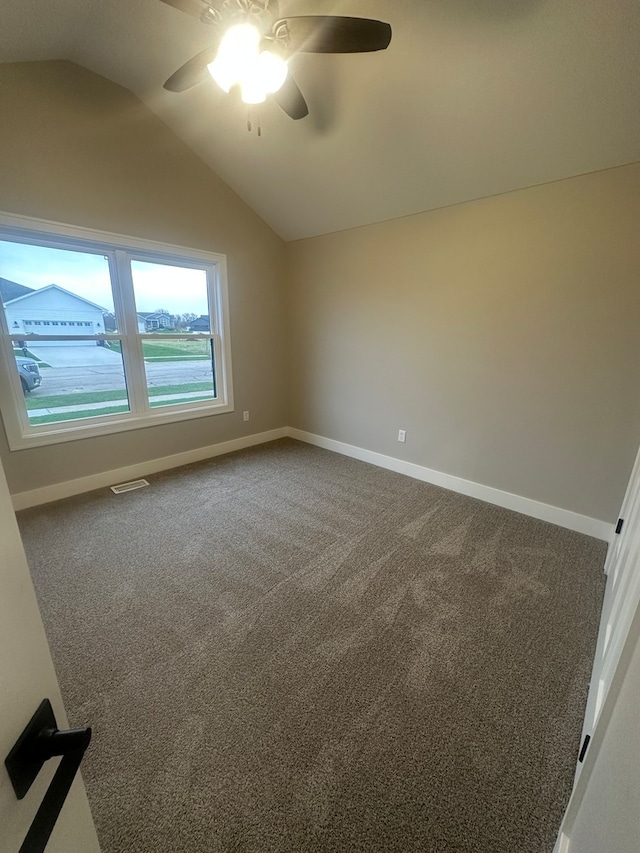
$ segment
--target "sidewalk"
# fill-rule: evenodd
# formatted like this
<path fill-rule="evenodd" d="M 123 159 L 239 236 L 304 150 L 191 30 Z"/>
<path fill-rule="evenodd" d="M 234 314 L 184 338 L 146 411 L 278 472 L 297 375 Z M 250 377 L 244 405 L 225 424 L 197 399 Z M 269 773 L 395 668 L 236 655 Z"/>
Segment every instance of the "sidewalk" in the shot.
<path fill-rule="evenodd" d="M 76 405 L 51 408 L 29 409 L 28 412 L 29 417 L 41 417 L 50 414 L 61 414 L 82 411 L 92 411 L 119 406 L 128 405 L 128 401 L 126 397 L 118 400 L 103 401 L 96 403 L 76 404 Z M 206 399 L 212 399 L 212 392 L 206 391 L 194 392 L 169 395 L 160 395 L 150 397 L 150 403 L 161 402 L 170 402 L 184 400 L 200 401 Z"/>

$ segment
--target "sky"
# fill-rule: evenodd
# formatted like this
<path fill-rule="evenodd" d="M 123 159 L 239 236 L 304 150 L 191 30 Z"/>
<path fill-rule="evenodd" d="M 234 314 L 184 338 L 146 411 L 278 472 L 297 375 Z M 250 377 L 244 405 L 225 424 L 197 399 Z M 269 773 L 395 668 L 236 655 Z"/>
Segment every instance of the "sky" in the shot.
<path fill-rule="evenodd" d="M 110 283 L 108 262 L 103 255 L 30 245 L 23 243 L 0 241 L 0 277 L 37 289 L 54 283 L 112 312 L 114 306 Z M 138 261 L 132 261 L 132 271 L 137 310 L 148 313 L 162 307 L 172 314 L 193 313 L 197 315 L 208 314 L 208 308 L 205 272 Z"/>

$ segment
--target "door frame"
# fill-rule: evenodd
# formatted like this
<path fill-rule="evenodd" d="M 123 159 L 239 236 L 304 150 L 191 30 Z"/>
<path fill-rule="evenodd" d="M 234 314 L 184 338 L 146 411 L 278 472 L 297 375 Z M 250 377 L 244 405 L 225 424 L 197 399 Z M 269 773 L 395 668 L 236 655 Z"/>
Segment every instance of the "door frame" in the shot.
<path fill-rule="evenodd" d="M 607 581 L 581 739 L 581 750 L 587 734 L 590 738 L 583 762 L 577 761 L 572 792 L 563 817 L 553 853 L 569 853 L 572 831 L 611 720 L 635 650 L 640 643 L 640 552 L 633 562 L 634 548 L 640 548 L 640 451 L 639 447 L 619 515 L 624 521 L 622 531 L 629 540 L 629 549 L 625 552 L 625 544 L 614 531 L 610 541 L 605 566 Z M 605 644 L 609 618 L 616 601 L 614 595 L 623 593 L 623 588 L 613 589 L 611 570 L 615 571 L 615 563 L 624 553 L 631 562 L 626 568 L 629 585 L 635 582 L 636 600 L 631 602 L 632 609 L 626 634 L 619 643 L 619 651 L 605 695 L 598 710 L 600 679 L 606 657 Z"/>

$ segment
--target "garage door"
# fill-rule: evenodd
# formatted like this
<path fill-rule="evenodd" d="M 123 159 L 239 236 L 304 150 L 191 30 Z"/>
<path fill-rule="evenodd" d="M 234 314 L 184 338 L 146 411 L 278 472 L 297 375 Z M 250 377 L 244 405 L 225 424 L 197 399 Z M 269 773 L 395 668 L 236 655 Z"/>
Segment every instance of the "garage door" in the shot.
<path fill-rule="evenodd" d="M 55 346 L 59 347 L 78 346 L 88 346 L 95 347 L 97 342 L 90 340 L 58 340 L 47 338 L 43 340 L 43 344 L 47 347 Z M 38 342 L 34 341 L 34 345 Z"/>
<path fill-rule="evenodd" d="M 46 346 L 95 346 L 95 341 L 81 340 L 76 341 L 62 340 L 55 340 L 55 335 L 91 335 L 95 333 L 94 324 L 90 321 L 56 321 L 52 320 L 32 321 L 24 320 L 24 326 L 26 334 L 36 334 L 41 335 L 45 340 L 45 336 L 51 336 L 46 338 Z"/>

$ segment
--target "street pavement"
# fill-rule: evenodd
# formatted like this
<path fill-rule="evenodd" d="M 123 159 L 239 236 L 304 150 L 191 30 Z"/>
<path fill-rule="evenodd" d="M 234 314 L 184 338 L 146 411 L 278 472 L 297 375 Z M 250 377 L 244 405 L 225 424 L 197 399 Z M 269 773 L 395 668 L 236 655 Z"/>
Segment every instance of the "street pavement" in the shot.
<path fill-rule="evenodd" d="M 125 387 L 122 364 L 118 357 L 116 364 L 88 365 L 41 369 L 42 385 L 31 393 L 30 398 L 34 400 L 39 396 L 77 392 L 87 392 L 107 390 L 119 390 Z M 148 386 L 180 385 L 195 382 L 212 381 L 212 372 L 210 362 L 202 360 L 190 361 L 146 363 Z M 80 351 L 85 348 L 77 347 Z"/>

